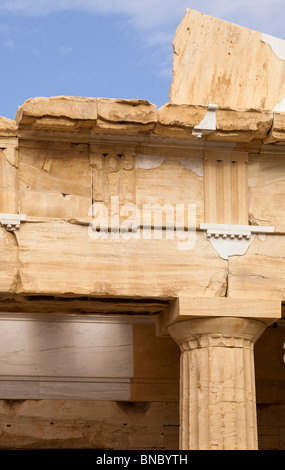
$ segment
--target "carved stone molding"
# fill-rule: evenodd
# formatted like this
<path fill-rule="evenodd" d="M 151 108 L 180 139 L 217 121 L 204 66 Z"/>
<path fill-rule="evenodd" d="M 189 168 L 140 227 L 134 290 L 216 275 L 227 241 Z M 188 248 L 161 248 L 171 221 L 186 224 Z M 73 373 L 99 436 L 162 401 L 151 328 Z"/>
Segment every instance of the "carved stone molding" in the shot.
<path fill-rule="evenodd" d="M 90 145 L 90 164 L 92 168 L 93 182 L 93 203 L 102 202 L 109 206 L 112 196 L 120 197 L 120 204 L 135 203 L 135 151 L 131 148 L 121 148 L 114 146 L 104 146 Z"/>
<path fill-rule="evenodd" d="M 19 229 L 20 228 L 20 224 L 21 222 L 26 220 L 26 215 L 22 214 L 9 214 L 3 213 L 1 214 L 0 215 L 0 224 L 4 227 L 5 227 L 7 231 L 14 231 Z"/>
<path fill-rule="evenodd" d="M 215 131 L 216 129 L 216 115 L 217 105 L 215 104 L 210 104 L 209 103 L 207 112 L 205 116 L 201 122 L 193 128 L 192 133 L 193 136 L 197 138 L 201 138 L 202 136 L 207 135 Z"/>
<path fill-rule="evenodd" d="M 200 229 L 205 231 L 205 235 L 213 247 L 223 259 L 228 259 L 229 256 L 240 255 L 244 255 L 247 251 L 249 247 L 254 240 L 257 234 L 262 240 L 267 233 L 272 233 L 275 231 L 275 227 L 269 226 L 236 225 L 226 224 L 212 224 L 202 223 L 200 225 Z"/>
<path fill-rule="evenodd" d="M 204 159 L 205 203 L 205 223 L 228 224 L 248 224 L 248 152 L 234 151 L 205 150 Z"/>
<path fill-rule="evenodd" d="M 18 173 L 17 169 L 18 165 L 18 149 L 16 144 L 14 143 L 11 145 L 0 141 L 0 212 L 9 213 L 18 213 L 19 203 L 18 180 Z"/>

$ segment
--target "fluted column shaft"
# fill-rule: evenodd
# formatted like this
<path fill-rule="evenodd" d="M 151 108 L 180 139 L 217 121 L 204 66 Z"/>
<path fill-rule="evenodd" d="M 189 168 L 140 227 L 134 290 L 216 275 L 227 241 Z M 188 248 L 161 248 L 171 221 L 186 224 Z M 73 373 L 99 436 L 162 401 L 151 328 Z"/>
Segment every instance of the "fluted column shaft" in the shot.
<path fill-rule="evenodd" d="M 184 450 L 188 449 L 195 450 L 235 450 L 253 450 L 258 448 L 257 437 L 256 403 L 255 388 L 254 359 L 253 347 L 254 343 L 267 326 L 259 320 L 223 317 L 217 318 L 194 319 L 175 323 L 167 328 L 170 334 L 180 346 L 181 353 L 180 374 L 180 448 Z"/>

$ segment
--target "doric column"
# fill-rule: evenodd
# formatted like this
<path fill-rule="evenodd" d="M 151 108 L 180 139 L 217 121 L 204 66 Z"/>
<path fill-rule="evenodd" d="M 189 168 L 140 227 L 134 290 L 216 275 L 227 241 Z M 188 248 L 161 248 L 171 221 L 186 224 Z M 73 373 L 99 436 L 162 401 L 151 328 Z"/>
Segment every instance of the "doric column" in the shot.
<path fill-rule="evenodd" d="M 216 318 L 197 318 L 174 323 L 168 327 L 168 332 L 178 344 L 181 350 L 180 383 L 180 448 L 184 450 L 188 449 L 195 450 L 257 450 L 257 430 L 256 407 L 254 361 L 253 347 L 255 342 L 263 332 L 267 325 L 261 321 L 244 318 L 218 317 Z"/>

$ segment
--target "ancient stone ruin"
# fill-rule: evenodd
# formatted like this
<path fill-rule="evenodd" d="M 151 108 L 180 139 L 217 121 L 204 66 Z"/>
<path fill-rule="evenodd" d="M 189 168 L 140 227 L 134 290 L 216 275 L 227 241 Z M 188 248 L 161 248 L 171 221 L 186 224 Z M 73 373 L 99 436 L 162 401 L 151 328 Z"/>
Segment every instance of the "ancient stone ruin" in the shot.
<path fill-rule="evenodd" d="M 285 376 L 284 345 L 285 257 L 285 41 L 187 9 L 174 37 L 173 76 L 169 102 L 159 108 L 147 101 L 63 96 L 30 98 L 20 106 L 14 120 L 0 117 L 0 246 L 1 256 L 0 285 L 0 449 L 45 449 L 61 448 L 170 450 L 175 449 L 284 449 Z"/>

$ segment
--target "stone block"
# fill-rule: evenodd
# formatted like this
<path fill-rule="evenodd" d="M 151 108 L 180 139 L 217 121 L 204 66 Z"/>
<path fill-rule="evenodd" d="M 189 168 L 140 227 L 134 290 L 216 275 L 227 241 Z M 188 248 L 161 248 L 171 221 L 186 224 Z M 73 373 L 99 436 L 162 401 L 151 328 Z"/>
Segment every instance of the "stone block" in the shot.
<path fill-rule="evenodd" d="M 173 60 L 173 79 L 170 91 L 170 103 L 177 104 L 202 105 L 216 104 L 220 107 L 272 110 L 278 105 L 279 111 L 285 96 L 285 84 L 284 80 L 285 62 L 285 41 L 220 19 L 209 16 L 187 8 L 184 18 L 177 29 L 173 44 L 174 51 Z"/>

